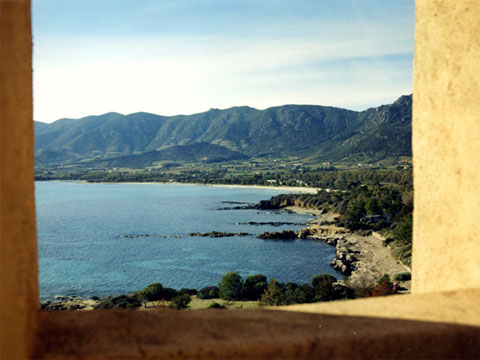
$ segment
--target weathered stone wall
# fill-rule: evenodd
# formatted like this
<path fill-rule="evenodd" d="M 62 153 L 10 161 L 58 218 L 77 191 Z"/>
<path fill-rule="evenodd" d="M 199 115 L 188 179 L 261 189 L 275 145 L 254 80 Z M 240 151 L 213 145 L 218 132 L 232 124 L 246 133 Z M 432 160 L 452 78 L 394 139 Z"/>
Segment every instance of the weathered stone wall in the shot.
<path fill-rule="evenodd" d="M 416 36 L 414 70 L 413 113 L 413 147 L 415 196 L 412 289 L 414 293 L 434 292 L 440 289 L 450 290 L 480 287 L 480 71 L 480 0 L 418 0 L 416 12 Z"/>
<path fill-rule="evenodd" d="M 362 325 L 365 320 L 341 316 L 330 326 L 318 327 L 327 317 L 320 319 L 299 314 L 292 319 L 306 324 L 302 333 L 289 316 L 271 312 L 238 312 L 246 321 L 239 323 L 236 313 L 200 313 L 194 317 L 185 313 L 162 315 L 108 312 L 84 314 L 41 314 L 43 330 L 37 335 L 38 281 L 33 179 L 33 140 L 30 0 L 0 0 L 0 273 L 0 359 L 27 358 L 32 354 L 51 358 L 82 357 L 109 358 L 125 356 L 139 357 L 154 353 L 180 357 L 188 353 L 188 349 L 201 349 L 209 358 L 222 354 L 256 357 L 284 350 L 294 359 L 301 351 L 305 358 L 318 354 L 352 358 L 369 348 L 368 357 L 389 352 L 389 356 L 428 357 L 478 357 L 478 330 L 469 328 L 467 338 L 459 329 L 444 325 L 432 328 L 431 324 L 412 324 L 418 332 L 400 331 L 404 325 L 381 320 Z M 416 319 L 465 323 L 478 325 L 478 290 L 462 290 L 480 287 L 480 242 L 476 239 L 480 232 L 479 217 L 480 149 L 479 20 L 480 4 L 479 0 L 417 0 L 417 18 L 414 78 L 413 139 L 415 190 L 413 277 L 413 295 L 397 297 L 392 304 L 388 298 L 290 307 L 289 310 L 342 315 L 363 315 L 398 318 L 405 314 L 413 314 Z M 279 328 L 284 334 L 266 343 L 261 340 Z M 416 295 L 440 290 L 451 289 L 452 293 Z M 219 328 L 219 332 L 201 330 L 205 324 Z M 438 352 L 439 346 L 452 344 L 448 353 Z M 32 343 L 36 336 L 37 352 L 32 353 Z M 466 350 L 465 343 L 470 347 L 465 356 L 457 351 Z M 419 345 L 409 353 L 414 339 Z M 243 330 L 241 338 L 235 324 Z M 358 329 L 351 335 L 347 330 Z M 64 336 L 59 342 L 57 335 Z"/>
<path fill-rule="evenodd" d="M 32 84 L 31 40 L 30 23 L 30 1 L 19 1 L 1 0 L 0 5 L 0 163 L 0 280 L 1 285 L 0 296 L 0 359 L 27 358 L 32 344 L 38 305 L 38 285 L 36 231 L 35 225 L 33 160 Z"/>

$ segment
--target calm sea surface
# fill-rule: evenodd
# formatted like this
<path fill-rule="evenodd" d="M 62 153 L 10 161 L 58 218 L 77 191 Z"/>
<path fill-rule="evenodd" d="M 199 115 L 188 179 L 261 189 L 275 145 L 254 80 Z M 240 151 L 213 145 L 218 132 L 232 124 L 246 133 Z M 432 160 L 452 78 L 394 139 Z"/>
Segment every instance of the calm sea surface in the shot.
<path fill-rule="evenodd" d="M 279 231 L 283 229 L 299 229 L 303 225 L 287 225 L 278 227 L 241 224 L 251 222 L 282 222 L 305 223 L 314 218 L 308 215 L 256 210 L 217 210 L 221 208 L 235 206 L 226 202 L 248 202 L 254 203 L 280 193 L 273 190 L 161 184 L 88 184 L 56 181 L 52 182 L 36 182 L 36 198 L 40 275 L 40 291 L 42 300 L 56 295 L 97 296 L 113 295 L 139 290 L 152 282 L 160 282 L 165 286 L 179 289 L 185 287 L 198 289 L 208 285 L 216 285 L 227 271 L 238 271 L 243 277 L 261 272 L 280 281 L 309 282 L 313 274 L 328 273 L 339 276 L 328 264 L 335 255 L 335 248 L 320 242 L 300 240 L 288 242 L 259 240 L 255 236 L 215 238 L 191 237 L 187 235 L 192 232 L 224 231 L 229 232 L 246 232 L 257 235 L 265 231 Z"/>

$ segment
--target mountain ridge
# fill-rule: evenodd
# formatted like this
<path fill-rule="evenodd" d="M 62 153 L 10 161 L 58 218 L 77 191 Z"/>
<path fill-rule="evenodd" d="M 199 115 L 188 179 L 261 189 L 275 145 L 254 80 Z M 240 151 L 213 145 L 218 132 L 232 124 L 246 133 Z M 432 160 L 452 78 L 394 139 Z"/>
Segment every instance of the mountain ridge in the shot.
<path fill-rule="evenodd" d="M 391 104 L 379 106 L 362 111 L 356 111 L 327 106 L 289 104 L 260 110 L 247 106 L 238 106 L 225 109 L 211 109 L 205 112 L 189 115 L 164 116 L 145 112 L 138 112 L 125 115 L 114 112 L 98 115 L 91 115 L 78 119 L 62 118 L 50 124 L 35 122 L 35 155 L 37 164 L 66 164 L 74 162 L 93 160 L 103 160 L 136 155 L 149 152 L 157 152 L 176 146 L 184 146 L 201 143 L 200 150 L 221 155 L 221 151 L 234 151 L 239 158 L 283 157 L 314 158 L 320 161 L 333 161 L 349 159 L 367 159 L 376 160 L 391 156 L 411 156 L 411 95 L 404 95 Z M 178 154 L 171 160 L 183 160 L 179 154 L 188 154 L 188 149 L 177 148 L 172 154 Z M 216 145 L 221 147 L 207 150 L 207 144 Z"/>

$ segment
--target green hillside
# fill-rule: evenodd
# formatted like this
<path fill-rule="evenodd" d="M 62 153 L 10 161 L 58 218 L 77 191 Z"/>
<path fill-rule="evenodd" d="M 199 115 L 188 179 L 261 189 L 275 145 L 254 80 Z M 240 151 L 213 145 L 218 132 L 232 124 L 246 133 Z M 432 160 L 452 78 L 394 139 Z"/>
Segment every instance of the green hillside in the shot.
<path fill-rule="evenodd" d="M 400 97 L 395 103 L 359 112 L 339 108 L 310 105 L 287 105 L 260 110 L 248 107 L 235 107 L 223 110 L 215 109 L 194 115 L 162 116 L 146 113 L 135 113 L 127 115 L 113 113 L 76 119 L 61 119 L 51 124 L 35 123 L 36 164 L 64 164 L 81 161 L 104 160 L 109 167 L 118 164 L 148 164 L 161 160 L 176 160 L 209 161 L 269 157 L 279 158 L 291 156 L 314 159 L 320 161 L 379 160 L 393 156 L 411 156 L 411 95 Z"/>
<path fill-rule="evenodd" d="M 212 163 L 233 160 L 246 160 L 248 157 L 240 153 L 221 146 L 202 142 L 203 143 L 197 143 L 185 145 L 177 145 L 158 151 L 150 151 L 135 155 L 124 156 L 110 159 L 100 160 L 95 160 L 87 163 L 92 166 L 107 167 L 143 168 L 152 165 L 156 162 L 165 160 L 199 162 Z"/>

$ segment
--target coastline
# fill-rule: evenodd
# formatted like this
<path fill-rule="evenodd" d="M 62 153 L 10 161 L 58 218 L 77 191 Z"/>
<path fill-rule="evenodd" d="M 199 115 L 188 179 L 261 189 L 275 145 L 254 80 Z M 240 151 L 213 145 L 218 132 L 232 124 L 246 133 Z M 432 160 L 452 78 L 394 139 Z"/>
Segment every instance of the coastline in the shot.
<path fill-rule="evenodd" d="M 197 185 L 202 185 L 214 187 L 233 188 L 243 188 L 248 189 L 246 188 L 259 189 L 281 191 L 295 192 L 297 193 L 316 194 L 319 188 L 303 187 L 297 187 L 279 186 L 257 185 L 253 185 L 219 184 L 194 184 Z"/>
<path fill-rule="evenodd" d="M 265 190 L 284 191 L 294 193 L 316 194 L 319 188 L 305 187 L 274 186 L 264 185 L 253 185 L 231 184 L 215 184 L 193 183 L 171 182 L 89 182 L 85 180 L 73 180 L 53 179 L 51 180 L 35 180 L 41 182 L 67 182 L 87 184 L 116 184 L 129 185 L 127 184 L 136 185 L 171 185 L 194 186 L 204 186 L 208 187 L 229 188 L 257 189 Z"/>
<path fill-rule="evenodd" d="M 305 238 L 315 240 L 323 241 L 330 245 L 335 246 L 336 250 L 336 256 L 331 262 L 332 266 L 343 273 L 347 277 L 339 282 L 355 287 L 366 287 L 374 285 L 380 278 L 386 274 L 390 275 L 393 282 L 393 276 L 400 273 L 411 272 L 410 268 L 406 266 L 394 257 L 389 246 L 385 246 L 384 239 L 378 237 L 371 230 L 368 235 L 361 232 L 350 231 L 345 228 L 340 228 L 334 225 L 319 225 L 323 222 L 330 222 L 339 214 L 327 213 L 322 214 L 319 210 L 315 209 L 304 208 L 297 206 L 291 206 L 286 209 L 297 213 L 315 215 L 317 218 L 309 222 L 306 227 L 299 230 L 296 234 L 305 234 Z M 406 291 L 410 292 L 411 281 L 405 281 L 400 284 Z"/>
<path fill-rule="evenodd" d="M 324 213 L 320 210 L 298 206 L 290 206 L 285 209 L 296 213 L 312 215 L 316 218 L 307 223 L 297 233 L 303 232 L 304 236 L 297 235 L 299 238 L 310 239 L 314 241 L 323 241 L 336 247 L 336 254 L 330 264 L 348 277 L 338 282 L 355 287 L 367 287 L 376 283 L 384 274 L 388 274 L 392 277 L 396 274 L 405 272 L 405 266 L 394 258 L 389 248 L 385 246 L 383 241 L 371 233 L 367 235 L 331 225 L 319 225 L 325 222 L 330 222 L 339 214 Z M 207 184 L 185 183 L 170 182 L 166 183 L 160 182 L 101 182 L 105 184 L 164 185 L 204 186 L 230 188 L 241 188 L 310 193 L 317 193 L 317 188 L 288 187 L 253 185 Z M 90 299 L 73 299 L 68 302 L 72 310 L 91 310 L 96 302 Z M 83 180 L 48 180 L 57 181 L 89 183 Z M 408 290 L 410 282 L 400 284 Z M 341 269 L 344 264 L 348 267 L 348 271 Z"/>

